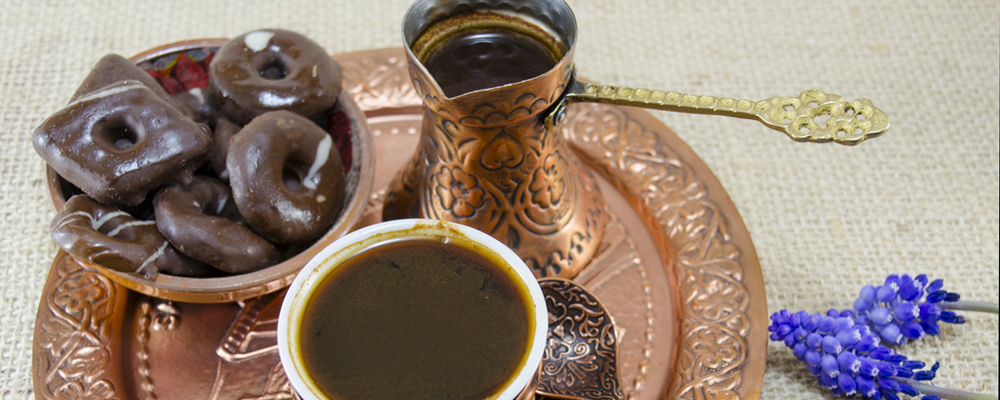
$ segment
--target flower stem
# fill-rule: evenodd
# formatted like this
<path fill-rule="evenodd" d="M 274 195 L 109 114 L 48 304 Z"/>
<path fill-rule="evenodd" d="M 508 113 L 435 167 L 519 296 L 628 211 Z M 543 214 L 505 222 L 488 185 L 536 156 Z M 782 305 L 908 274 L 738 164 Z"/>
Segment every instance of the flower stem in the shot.
<path fill-rule="evenodd" d="M 958 300 L 960 301 L 948 302 L 942 302 L 938 303 L 939 307 L 946 310 L 953 310 L 970 311 L 1000 314 L 1000 305 L 993 303 L 977 301 L 970 301 Z"/>
<path fill-rule="evenodd" d="M 998 400 L 998 396 L 993 396 L 934 386 L 923 383 L 917 381 L 897 379 L 898 381 L 906 383 L 919 391 L 923 395 L 930 395 L 937 396 L 943 399 L 956 400 Z"/>

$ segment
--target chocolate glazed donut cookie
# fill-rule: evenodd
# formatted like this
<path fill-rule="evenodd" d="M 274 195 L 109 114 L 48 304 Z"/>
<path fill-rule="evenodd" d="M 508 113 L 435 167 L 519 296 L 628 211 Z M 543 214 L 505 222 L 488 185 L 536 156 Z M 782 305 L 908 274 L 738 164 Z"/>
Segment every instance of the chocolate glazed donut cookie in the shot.
<path fill-rule="evenodd" d="M 78 195 L 69 199 L 57 214 L 50 226 L 50 234 L 54 242 L 61 248 L 78 259 L 86 261 L 112 270 L 137 274 L 152 279 L 160 272 L 183 276 L 203 276 L 211 274 L 211 269 L 204 265 L 177 252 L 159 232 L 153 221 L 138 220 L 123 211 L 102 205 L 85 195 Z"/>
<path fill-rule="evenodd" d="M 206 162 L 212 141 L 207 127 L 190 120 L 140 82 L 127 80 L 109 85 L 79 98 L 45 120 L 32 135 L 34 149 L 61 176 L 101 203 L 109 205 L 139 205 L 149 191 L 170 183 L 189 182 L 194 170 Z"/>
<path fill-rule="evenodd" d="M 264 114 L 256 118 L 231 139 L 227 161 L 233 195 L 240 212 L 256 232 L 272 242 L 291 245 L 316 239 L 334 223 L 339 215 L 344 198 L 345 180 L 341 159 L 330 135 L 304 117 L 285 111 Z"/>
<path fill-rule="evenodd" d="M 312 119 L 334 104 L 341 89 L 342 70 L 317 43 L 299 34 L 279 29 L 268 29 L 250 32 L 232 39 L 219 49 L 210 65 L 209 76 L 209 93 L 225 116 L 240 125 L 244 125 L 260 114 L 271 111 L 286 110 Z"/>
<path fill-rule="evenodd" d="M 236 274 L 255 271 L 279 262 L 281 254 L 277 247 L 256 234 L 249 228 L 238 223 L 243 220 L 232 198 L 229 186 L 211 177 L 195 176 L 191 184 L 187 186 L 173 185 L 160 190 L 154 198 L 156 226 L 177 250 L 195 259 L 208 264 L 224 272 Z"/>

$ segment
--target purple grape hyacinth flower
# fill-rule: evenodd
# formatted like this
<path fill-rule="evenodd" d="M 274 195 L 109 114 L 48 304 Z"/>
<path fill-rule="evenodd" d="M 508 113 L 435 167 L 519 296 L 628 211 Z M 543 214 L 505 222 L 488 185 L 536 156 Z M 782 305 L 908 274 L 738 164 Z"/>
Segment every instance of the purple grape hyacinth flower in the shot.
<path fill-rule="evenodd" d="M 997 396 L 989 396 L 934 386 L 925 383 L 934 379 L 940 364 L 936 363 L 925 369 L 926 364 L 906 357 L 883 345 L 882 341 L 895 345 L 922 338 L 926 334 L 936 335 L 940 333 L 939 322 L 961 324 L 966 320 L 952 310 L 976 311 L 1000 314 L 1000 304 L 984 302 L 960 300 L 959 294 L 943 291 L 943 280 L 929 281 L 926 275 L 919 275 L 912 279 L 909 275 L 890 275 L 881 286 L 868 285 L 863 287 L 851 310 L 839 311 L 831 308 L 825 315 L 800 311 L 794 314 L 785 309 L 771 315 L 770 340 L 783 342 L 816 378 L 819 384 L 830 389 L 834 394 L 849 397 L 858 395 L 867 400 L 897 400 L 903 397 L 918 397 L 922 400 L 997 400 Z"/>
<path fill-rule="evenodd" d="M 960 301 L 960 295 L 942 290 L 944 282 L 940 279 L 929 283 L 927 275 L 922 274 L 911 278 L 908 274 L 901 275 L 894 274 L 887 277 L 883 284 L 879 286 L 867 285 L 862 288 L 853 306 L 853 310 L 857 315 L 856 322 L 867 326 L 885 341 L 894 345 L 900 345 L 909 340 L 920 340 L 925 334 L 936 335 L 940 333 L 939 322 L 961 324 L 965 322 L 964 318 L 952 311 L 943 309 L 942 304 Z"/>
<path fill-rule="evenodd" d="M 831 390 L 834 394 L 849 397 L 859 395 L 865 400 L 900 399 L 900 395 L 920 396 L 920 392 L 912 383 L 916 381 L 927 382 L 933 380 L 939 367 L 938 362 L 926 370 L 923 362 L 912 360 L 882 345 L 880 337 L 868 325 L 856 323 L 852 310 L 839 311 L 831 309 L 825 315 L 800 311 L 794 314 L 785 309 L 771 315 L 770 340 L 782 342 L 792 350 L 798 360 L 805 362 L 809 372 L 815 376 L 819 384 Z M 922 400 L 936 400 L 937 396 L 922 396 Z"/>

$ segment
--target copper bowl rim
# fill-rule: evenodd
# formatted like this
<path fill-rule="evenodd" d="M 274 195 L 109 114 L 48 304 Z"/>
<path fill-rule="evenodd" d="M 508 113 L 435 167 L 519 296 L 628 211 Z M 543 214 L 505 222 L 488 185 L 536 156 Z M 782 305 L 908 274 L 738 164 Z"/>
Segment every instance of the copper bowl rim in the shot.
<path fill-rule="evenodd" d="M 238 301 L 267 294 L 289 286 L 298 272 L 320 251 L 335 240 L 349 232 L 360 219 L 368 203 L 374 180 L 374 142 L 364 113 L 348 93 L 342 91 L 335 106 L 345 112 L 351 121 L 352 133 L 352 164 L 347 183 L 351 184 L 351 175 L 355 175 L 355 190 L 349 193 L 347 201 L 338 219 L 327 233 L 310 246 L 293 257 L 278 264 L 251 273 L 215 278 L 188 278 L 161 274 L 151 280 L 132 274 L 111 270 L 98 265 L 77 259 L 80 263 L 96 270 L 115 282 L 140 293 L 161 299 L 195 303 L 221 303 Z M 229 39 L 194 39 L 167 44 L 140 53 L 128 59 L 134 63 L 138 63 L 171 53 L 199 48 L 219 47 Z M 46 165 L 46 179 L 51 203 L 57 212 L 65 202 L 59 176 L 50 166 Z"/>

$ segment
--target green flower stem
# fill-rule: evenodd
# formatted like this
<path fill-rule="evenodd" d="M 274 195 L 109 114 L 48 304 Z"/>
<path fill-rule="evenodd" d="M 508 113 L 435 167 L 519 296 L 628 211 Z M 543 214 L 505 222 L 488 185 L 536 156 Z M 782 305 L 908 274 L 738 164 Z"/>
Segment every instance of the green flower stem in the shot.
<path fill-rule="evenodd" d="M 915 388 L 923 395 L 930 395 L 937 396 L 943 399 L 956 400 L 998 400 L 997 396 L 984 395 L 960 390 L 944 388 L 930 385 L 916 381 L 909 381 L 899 380 Z"/>
<path fill-rule="evenodd" d="M 937 303 L 941 309 L 948 310 L 970 311 L 1000 314 L 1000 305 L 993 303 L 977 301 L 968 301 L 960 300 L 953 302 L 943 302 Z"/>

